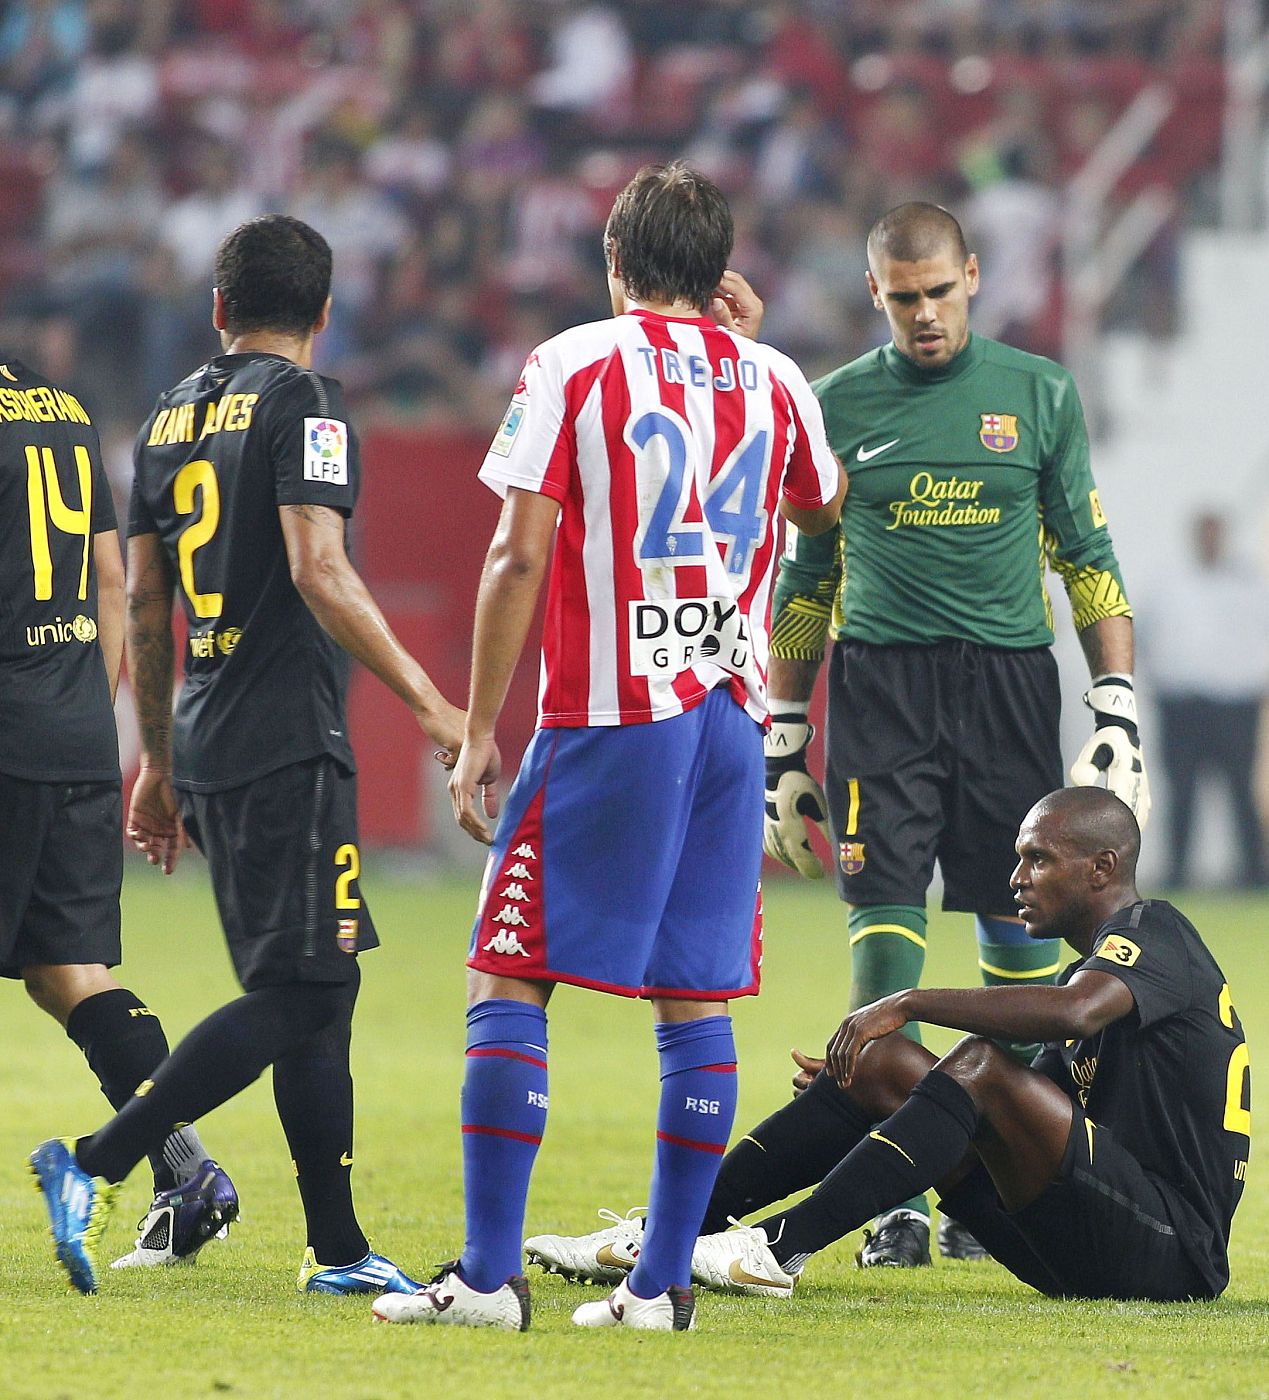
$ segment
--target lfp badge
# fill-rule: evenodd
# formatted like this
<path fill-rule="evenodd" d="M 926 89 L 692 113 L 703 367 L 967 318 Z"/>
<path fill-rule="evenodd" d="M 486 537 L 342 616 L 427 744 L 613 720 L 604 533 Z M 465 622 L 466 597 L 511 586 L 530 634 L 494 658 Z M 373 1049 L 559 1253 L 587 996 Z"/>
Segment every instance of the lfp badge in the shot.
<path fill-rule="evenodd" d="M 984 447 L 993 452 L 1004 453 L 1012 451 L 1018 446 L 1019 438 L 1016 415 L 989 413 L 982 413 L 980 417 L 979 437 Z"/>
<path fill-rule="evenodd" d="M 319 418 L 305 418 L 304 476 L 306 480 L 339 485 L 347 484 L 348 441 L 346 424 L 338 420 Z"/>

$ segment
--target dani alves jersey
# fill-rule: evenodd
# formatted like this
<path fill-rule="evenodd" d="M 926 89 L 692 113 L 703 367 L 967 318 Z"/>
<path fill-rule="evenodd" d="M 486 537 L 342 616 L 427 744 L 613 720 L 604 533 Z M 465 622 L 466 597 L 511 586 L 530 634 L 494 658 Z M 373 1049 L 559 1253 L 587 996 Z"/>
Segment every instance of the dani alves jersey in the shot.
<path fill-rule="evenodd" d="M 847 469 L 850 485 L 838 534 L 794 539 L 782 562 L 777 607 L 791 594 L 820 601 L 822 617 L 833 604 L 833 636 L 877 644 L 930 644 L 950 639 L 1015 650 L 1052 644 L 1053 620 L 1044 580 L 1046 563 L 1053 563 L 1071 597 L 1077 629 L 1107 615 L 1129 615 L 1114 551 L 1091 472 L 1087 435 L 1077 391 L 1069 373 L 1053 362 L 980 337 L 972 337 L 964 350 L 941 370 L 923 371 L 888 344 L 816 382 L 831 445 Z M 781 647 L 781 627 L 776 627 L 776 654 L 802 655 Z"/>
<path fill-rule="evenodd" d="M 0 363 L 0 772 L 28 780 L 57 782 L 108 781 L 119 778 L 117 737 L 105 666 L 98 640 L 98 600 L 92 537 L 117 527 L 113 505 L 101 461 L 97 432 L 79 401 L 18 362 Z"/>
<path fill-rule="evenodd" d="M 163 395 L 137 437 L 129 535 L 158 533 L 166 550 L 188 626 L 182 687 L 174 724 L 174 785 L 191 791 L 215 791 L 239 785 L 289 764 L 326 752 L 352 768 L 345 716 L 348 658 L 317 622 L 292 583 L 278 509 L 282 505 L 310 504 L 331 507 L 349 517 L 357 499 L 360 475 L 358 444 L 350 430 L 339 384 L 276 355 L 250 352 L 218 356 Z"/>
<path fill-rule="evenodd" d="M 1231 1220 L 1244 1188 L 1250 1144 L 1250 1074 L 1248 1050 L 1225 976 L 1191 924 L 1168 902 L 1151 900 L 1125 907 L 1098 930 L 1092 956 L 1067 968 L 1060 979 L 1063 984 L 1078 971 L 1096 971 L 1117 976 L 1133 994 L 1136 1010 L 1089 1039 L 1048 1045 L 1033 1064 L 1076 1100 L 1092 1123 L 1092 1150 L 1095 1161 L 1097 1126 L 1106 1127 L 1149 1173 L 1171 1190 L 1172 1222 L 1184 1246 L 1217 1294 L 1229 1281 L 1227 1249 Z"/>

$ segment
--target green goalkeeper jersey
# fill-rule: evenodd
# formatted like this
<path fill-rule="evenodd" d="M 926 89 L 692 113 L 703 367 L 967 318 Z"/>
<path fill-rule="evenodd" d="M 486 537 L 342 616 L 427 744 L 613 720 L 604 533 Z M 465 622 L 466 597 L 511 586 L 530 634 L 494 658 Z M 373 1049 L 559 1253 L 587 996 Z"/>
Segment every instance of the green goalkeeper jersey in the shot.
<path fill-rule="evenodd" d="M 1077 629 L 1110 615 L 1132 616 L 1090 467 L 1088 437 L 1072 375 L 1054 362 L 975 335 L 949 364 L 933 372 L 918 368 L 890 344 L 828 374 L 813 386 L 822 407 L 830 443 L 848 472 L 849 484 L 839 530 L 811 538 L 790 529 L 773 599 L 772 651 L 779 658 L 813 660 L 822 656 L 825 634 L 876 644 L 931 644 L 953 638 L 1011 650 L 1052 644 L 1054 633 L 1044 571 L 1051 564 L 1068 590 Z"/>

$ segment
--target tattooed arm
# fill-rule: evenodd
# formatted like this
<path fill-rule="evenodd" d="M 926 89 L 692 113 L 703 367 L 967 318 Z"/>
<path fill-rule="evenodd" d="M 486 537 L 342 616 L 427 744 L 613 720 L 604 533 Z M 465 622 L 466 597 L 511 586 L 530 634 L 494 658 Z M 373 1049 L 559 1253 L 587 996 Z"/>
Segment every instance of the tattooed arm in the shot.
<path fill-rule="evenodd" d="M 174 659 L 172 630 L 173 578 L 159 535 L 150 533 L 132 537 L 128 544 L 126 647 L 129 672 L 141 734 L 141 770 L 132 792 L 126 827 L 127 835 L 153 865 L 161 865 L 164 873 L 171 874 L 187 841 L 171 783 L 172 702 Z"/>
<path fill-rule="evenodd" d="M 330 507 L 308 504 L 289 504 L 278 507 L 293 583 L 321 626 L 342 647 L 375 674 L 410 707 L 422 729 L 448 756 L 456 755 L 462 738 L 464 714 L 442 696 L 425 671 L 400 643 L 346 553 L 344 543 L 345 520 L 341 514 Z"/>

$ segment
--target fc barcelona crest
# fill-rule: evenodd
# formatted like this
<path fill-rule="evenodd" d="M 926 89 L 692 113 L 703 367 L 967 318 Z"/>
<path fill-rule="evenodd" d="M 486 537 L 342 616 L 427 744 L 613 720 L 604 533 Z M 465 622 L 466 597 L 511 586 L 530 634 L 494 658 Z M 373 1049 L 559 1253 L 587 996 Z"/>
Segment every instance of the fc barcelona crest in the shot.
<path fill-rule="evenodd" d="M 1012 452 L 1019 444 L 1017 415 L 989 413 L 981 413 L 979 437 L 984 447 L 993 452 L 1000 453 Z"/>
<path fill-rule="evenodd" d="M 861 842 L 842 841 L 840 845 L 840 861 L 841 867 L 845 874 L 849 876 L 858 875 L 863 870 L 865 863 L 865 844 Z"/>

